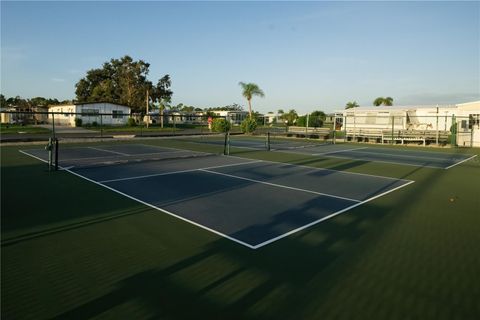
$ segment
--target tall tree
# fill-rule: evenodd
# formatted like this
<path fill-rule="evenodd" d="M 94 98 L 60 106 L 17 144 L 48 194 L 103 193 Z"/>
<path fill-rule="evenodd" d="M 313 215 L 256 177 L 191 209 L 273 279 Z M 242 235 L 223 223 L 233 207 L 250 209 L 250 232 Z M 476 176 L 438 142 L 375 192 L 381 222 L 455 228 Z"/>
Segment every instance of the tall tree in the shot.
<path fill-rule="evenodd" d="M 242 95 L 247 99 L 249 106 L 249 115 L 251 119 L 252 117 L 252 113 L 251 100 L 253 96 L 254 96 L 264 97 L 265 96 L 264 92 L 260 89 L 258 85 L 254 83 L 249 83 L 239 82 L 239 84 L 242 88 Z"/>
<path fill-rule="evenodd" d="M 359 107 L 358 103 L 355 101 L 351 102 L 348 102 L 345 107 L 345 109 L 349 109 Z"/>
<path fill-rule="evenodd" d="M 173 93 L 170 89 L 171 85 L 171 80 L 169 75 L 167 74 L 158 80 L 157 84 L 153 89 L 151 92 L 151 95 L 153 102 L 161 104 L 163 100 L 164 101 L 170 103 Z"/>
<path fill-rule="evenodd" d="M 168 74 L 159 80 L 160 89 L 158 83 L 156 88 L 147 79 L 150 64 L 142 60 L 136 61 L 127 55 L 119 59 L 113 59 L 103 64 L 102 68 L 94 69 L 87 71 L 87 75 L 76 84 L 76 99 L 81 102 L 111 102 L 130 106 L 136 112 L 146 109 L 145 102 L 147 90 L 149 94 L 149 101 L 157 102 L 165 95 L 171 96 L 172 92 L 168 89 L 171 83 Z M 159 90 L 164 88 L 166 92 Z"/>
<path fill-rule="evenodd" d="M 7 106 L 6 100 L 4 95 L 2 94 L 0 94 L 0 108 L 6 108 Z"/>
<path fill-rule="evenodd" d="M 319 110 L 312 112 L 309 117 L 309 121 L 308 126 L 313 127 L 322 127 L 324 122 L 326 118 L 326 114 L 322 111 L 317 111 Z"/>
<path fill-rule="evenodd" d="M 373 105 L 376 106 L 382 106 L 380 105 L 387 106 L 392 106 L 393 104 L 393 98 L 389 97 L 378 97 L 373 101 Z"/>
<path fill-rule="evenodd" d="M 162 129 L 164 126 L 164 110 L 170 107 L 171 99 L 173 93 L 170 89 L 171 85 L 171 80 L 168 74 L 158 80 L 157 85 L 153 87 L 151 93 L 151 97 L 152 101 L 158 105 L 160 117 L 160 122 Z"/>

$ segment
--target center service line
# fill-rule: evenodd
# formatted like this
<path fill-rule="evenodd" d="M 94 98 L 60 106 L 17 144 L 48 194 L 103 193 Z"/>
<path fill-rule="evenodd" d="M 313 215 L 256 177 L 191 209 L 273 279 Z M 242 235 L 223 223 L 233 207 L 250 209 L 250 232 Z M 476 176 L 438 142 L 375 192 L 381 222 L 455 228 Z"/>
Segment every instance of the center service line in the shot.
<path fill-rule="evenodd" d="M 362 201 L 358 200 L 344 197 L 327 194 L 310 190 L 292 187 L 273 183 L 271 183 L 264 181 L 247 178 L 228 174 L 224 173 L 217 172 L 205 169 L 199 169 L 199 171 L 201 171 L 219 175 L 221 175 L 237 179 L 245 180 L 253 182 L 267 185 L 282 188 L 309 193 L 340 199 L 359 203 Z"/>

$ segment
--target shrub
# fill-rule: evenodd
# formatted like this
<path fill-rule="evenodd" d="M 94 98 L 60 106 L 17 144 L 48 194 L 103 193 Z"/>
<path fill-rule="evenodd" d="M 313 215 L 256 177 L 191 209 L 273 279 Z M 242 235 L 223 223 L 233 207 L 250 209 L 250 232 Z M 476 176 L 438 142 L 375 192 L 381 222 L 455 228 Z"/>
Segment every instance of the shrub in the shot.
<path fill-rule="evenodd" d="M 99 124 L 95 121 L 92 122 L 92 127 L 97 127 L 98 125 Z"/>
<path fill-rule="evenodd" d="M 229 122 L 225 119 L 221 118 L 217 118 L 212 120 L 212 131 L 217 132 L 226 132 L 230 130 L 230 122 Z"/>
<path fill-rule="evenodd" d="M 75 126 L 77 127 L 81 127 L 83 122 L 81 118 L 75 118 Z"/>
<path fill-rule="evenodd" d="M 131 127 L 136 126 L 137 124 L 135 120 L 135 119 L 130 117 L 127 122 L 127 125 Z"/>
<path fill-rule="evenodd" d="M 307 119 L 307 117 L 305 116 L 301 116 L 299 117 L 298 117 L 296 122 L 295 124 L 300 127 L 306 127 Z"/>
<path fill-rule="evenodd" d="M 256 130 L 257 126 L 257 123 L 255 119 L 248 117 L 250 118 L 246 118 L 241 124 L 241 129 L 243 133 L 252 133 Z"/>
<path fill-rule="evenodd" d="M 457 131 L 457 123 L 453 123 L 450 128 L 450 132 L 452 133 L 456 133 Z"/>

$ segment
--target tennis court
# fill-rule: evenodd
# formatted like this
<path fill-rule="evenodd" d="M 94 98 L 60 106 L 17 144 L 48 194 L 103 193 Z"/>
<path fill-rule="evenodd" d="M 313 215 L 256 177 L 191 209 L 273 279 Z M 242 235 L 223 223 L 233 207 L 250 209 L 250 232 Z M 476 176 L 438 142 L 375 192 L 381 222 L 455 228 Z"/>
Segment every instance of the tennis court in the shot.
<path fill-rule="evenodd" d="M 71 173 L 165 213 L 176 217 L 253 249 L 261 247 L 410 184 L 414 181 L 300 166 L 289 164 L 249 159 L 139 144 L 63 148 L 59 156 L 59 165 Z M 47 152 L 41 148 L 21 151 L 42 161 L 47 161 Z"/>
<path fill-rule="evenodd" d="M 355 145 L 342 143 L 332 145 L 331 141 L 319 141 L 303 139 L 290 138 L 271 138 L 270 143 L 266 137 L 261 138 L 238 136 L 231 136 L 230 141 L 231 147 L 261 150 L 271 149 L 269 151 L 304 154 L 312 156 L 358 160 L 372 162 L 390 163 L 394 164 L 433 168 L 448 169 L 475 157 L 475 155 L 433 151 L 397 149 L 383 147 Z M 218 144 L 224 143 L 220 140 L 210 139 L 197 140 L 197 142 L 203 143 Z"/>

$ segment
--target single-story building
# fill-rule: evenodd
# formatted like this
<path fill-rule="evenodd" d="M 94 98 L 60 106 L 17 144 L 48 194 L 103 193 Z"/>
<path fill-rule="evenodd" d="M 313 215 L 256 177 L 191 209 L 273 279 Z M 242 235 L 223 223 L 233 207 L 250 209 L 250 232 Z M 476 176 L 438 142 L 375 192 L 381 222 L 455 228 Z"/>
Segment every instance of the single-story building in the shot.
<path fill-rule="evenodd" d="M 1 113 L 1 123 L 16 124 L 41 124 L 47 122 L 47 116 L 46 112 L 49 110 L 47 108 L 42 106 L 28 107 L 22 107 L 13 106 L 6 108 L 2 108 Z"/>
<path fill-rule="evenodd" d="M 227 111 L 221 110 L 223 111 L 212 111 L 216 116 L 223 117 L 233 125 L 240 125 L 244 119 L 245 119 L 249 116 L 249 112 L 245 111 Z"/>
<path fill-rule="evenodd" d="M 82 125 L 88 124 L 109 125 L 126 125 L 131 112 L 131 108 L 127 106 L 106 102 L 94 102 L 92 103 L 78 103 L 67 105 L 50 106 L 49 109 L 48 122 L 51 123 L 54 121 L 56 125 L 76 126 L 79 121 L 75 119 L 81 120 Z"/>
<path fill-rule="evenodd" d="M 196 125 L 207 124 L 208 117 L 207 117 L 205 112 L 201 111 L 183 112 L 185 111 L 174 111 L 166 109 L 160 114 L 160 110 L 154 110 L 149 112 L 148 115 L 144 115 L 141 120 L 145 123 L 149 122 L 150 124 L 161 123 L 161 118 L 163 114 L 163 124 L 187 124 Z"/>
<path fill-rule="evenodd" d="M 456 133 L 455 137 L 457 145 L 466 146 L 480 146 L 480 101 L 451 105 L 421 106 L 375 106 L 351 108 L 336 113 L 336 117 L 341 119 L 342 125 L 341 130 L 346 132 L 347 139 L 369 141 L 373 140 L 382 141 L 392 139 L 392 135 L 403 143 L 407 141 L 419 141 L 425 144 L 426 139 L 438 141 L 439 137 L 446 142 L 450 139 L 452 132 Z"/>

